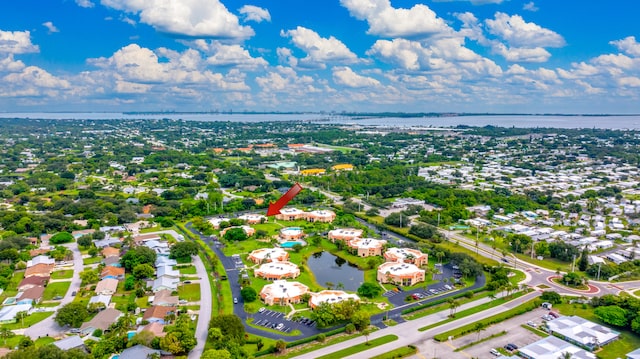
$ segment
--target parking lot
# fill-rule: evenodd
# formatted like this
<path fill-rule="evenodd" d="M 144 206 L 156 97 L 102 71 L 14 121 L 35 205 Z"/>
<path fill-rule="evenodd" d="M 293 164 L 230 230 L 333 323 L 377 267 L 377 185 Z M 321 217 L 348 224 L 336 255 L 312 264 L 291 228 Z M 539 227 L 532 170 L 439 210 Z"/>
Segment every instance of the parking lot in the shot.
<path fill-rule="evenodd" d="M 490 351 L 494 348 L 501 348 L 510 343 L 516 345 L 519 349 L 542 338 L 521 326 L 530 322 L 539 327 L 542 321 L 541 317 L 549 313 L 547 310 L 540 308 L 492 326 L 480 332 L 479 337 L 481 339 L 503 331 L 507 332 L 506 334 L 478 344 L 470 347 L 462 351 L 454 352 L 455 348 L 461 347 L 478 340 L 478 334 L 474 333 L 469 334 L 449 342 L 437 342 L 432 339 L 428 340 L 425 344 L 419 346 L 420 351 L 438 358 L 475 358 L 486 359 L 497 358 Z"/>
<path fill-rule="evenodd" d="M 265 308 L 261 308 L 258 312 L 253 315 L 254 320 L 252 324 L 259 326 L 276 330 L 287 334 L 293 330 L 298 329 L 302 331 L 306 328 L 315 328 L 317 323 L 307 318 L 301 318 L 297 320 L 290 320 L 285 317 L 284 313 L 271 310 Z"/>

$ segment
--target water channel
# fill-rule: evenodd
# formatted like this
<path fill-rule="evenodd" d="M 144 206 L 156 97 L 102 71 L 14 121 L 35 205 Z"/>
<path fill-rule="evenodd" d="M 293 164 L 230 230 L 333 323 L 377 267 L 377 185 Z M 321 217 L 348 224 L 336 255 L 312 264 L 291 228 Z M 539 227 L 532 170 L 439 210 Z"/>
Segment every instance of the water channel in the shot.
<path fill-rule="evenodd" d="M 317 283 L 322 286 L 326 286 L 327 282 L 333 283 L 333 289 L 343 289 L 349 291 L 356 291 L 364 281 L 364 272 L 355 265 L 347 262 L 347 261 L 328 252 L 318 252 L 309 257 L 307 261 L 308 266 L 314 274 Z M 342 283 L 342 287 L 338 286 Z"/>

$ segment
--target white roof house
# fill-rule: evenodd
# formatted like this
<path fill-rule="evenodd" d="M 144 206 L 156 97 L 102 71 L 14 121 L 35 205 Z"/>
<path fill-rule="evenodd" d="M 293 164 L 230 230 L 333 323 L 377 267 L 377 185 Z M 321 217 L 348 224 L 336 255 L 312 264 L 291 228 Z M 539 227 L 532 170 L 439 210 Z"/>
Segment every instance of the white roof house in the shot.
<path fill-rule="evenodd" d="M 532 359 L 557 359 L 562 357 L 562 353 L 569 352 L 572 359 L 597 359 L 594 354 L 558 338 L 553 336 L 550 336 L 519 349 L 519 354 L 525 358 Z"/>
<path fill-rule="evenodd" d="M 24 311 L 28 311 L 32 308 L 32 304 L 18 304 L 14 305 L 5 306 L 0 309 L 0 323 L 12 323 L 16 321 L 16 317 L 17 313 Z"/>
<path fill-rule="evenodd" d="M 317 293 L 310 293 L 309 306 L 313 308 L 323 303 L 327 303 L 332 304 L 348 300 L 360 301 L 359 295 L 347 293 L 343 291 L 337 290 L 324 290 Z"/>
<path fill-rule="evenodd" d="M 159 291 L 165 289 L 173 291 L 177 290 L 178 280 L 163 276 L 153 281 L 152 289 L 154 293 Z"/>
<path fill-rule="evenodd" d="M 31 267 L 38 264 L 55 264 L 55 259 L 51 258 L 49 256 L 41 255 L 40 255 L 35 257 L 28 261 L 27 262 L 27 267 Z"/>
<path fill-rule="evenodd" d="M 284 280 L 275 280 L 272 284 L 268 284 L 263 287 L 260 293 L 261 299 L 267 304 L 272 305 L 276 304 L 285 305 L 291 303 L 298 303 L 301 301 L 304 294 L 309 293 L 309 288 L 305 285 L 298 282 L 288 282 Z"/>
<path fill-rule="evenodd" d="M 248 259 L 257 264 L 259 263 L 271 261 L 276 260 L 281 261 L 285 261 L 289 259 L 289 254 L 284 249 L 277 247 L 279 248 L 267 248 L 257 249 L 251 252 Z"/>
<path fill-rule="evenodd" d="M 286 261 L 274 261 L 262 264 L 259 268 L 254 271 L 254 276 L 264 278 L 268 280 L 277 280 L 287 278 L 295 278 L 300 275 L 300 270 L 296 264 Z"/>
<path fill-rule="evenodd" d="M 596 347 L 605 345 L 619 338 L 620 333 L 609 328 L 577 316 L 565 316 L 546 323 L 551 333 L 558 334 L 568 341 L 582 347 L 588 348 L 592 350 Z"/>
<path fill-rule="evenodd" d="M 99 294 L 101 295 L 92 296 L 89 301 L 89 304 L 96 303 L 102 303 L 107 307 L 109 306 L 112 296 L 110 295 L 105 295 Z"/>

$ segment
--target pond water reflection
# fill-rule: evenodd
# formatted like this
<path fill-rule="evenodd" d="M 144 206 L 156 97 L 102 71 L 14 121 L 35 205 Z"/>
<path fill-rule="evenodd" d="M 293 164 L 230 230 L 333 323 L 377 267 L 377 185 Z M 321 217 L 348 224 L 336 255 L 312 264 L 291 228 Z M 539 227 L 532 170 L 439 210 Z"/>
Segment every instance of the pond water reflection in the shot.
<path fill-rule="evenodd" d="M 314 254 L 307 260 L 307 264 L 313 273 L 318 284 L 325 287 L 327 282 L 332 283 L 334 289 L 343 289 L 349 291 L 356 291 L 364 281 L 364 272 L 345 260 L 328 252 L 319 252 Z"/>

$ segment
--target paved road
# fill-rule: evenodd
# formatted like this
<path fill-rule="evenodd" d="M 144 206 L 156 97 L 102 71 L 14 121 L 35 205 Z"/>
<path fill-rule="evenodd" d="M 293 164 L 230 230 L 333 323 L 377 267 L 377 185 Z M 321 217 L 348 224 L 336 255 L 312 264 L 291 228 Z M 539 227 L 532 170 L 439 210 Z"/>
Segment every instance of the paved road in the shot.
<path fill-rule="evenodd" d="M 199 315 L 195 333 L 197 344 L 195 348 L 190 352 L 188 357 L 191 359 L 196 359 L 201 357 L 204 349 L 205 344 L 207 339 L 209 322 L 212 314 L 212 304 L 211 287 L 207 272 L 203 262 L 199 256 L 192 256 L 195 265 L 198 277 L 203 278 L 200 282 L 200 287 L 201 295 Z"/>
<path fill-rule="evenodd" d="M 79 276 L 79 273 L 84 270 L 82 255 L 75 240 L 74 242 L 64 245 L 73 252 L 73 275 L 70 286 L 67 292 L 60 302 L 59 306 L 51 309 L 58 311 L 57 309 L 73 301 L 75 297 L 72 293 L 76 292 L 80 289 L 81 280 Z M 55 337 L 60 335 L 69 328 L 61 328 L 54 320 L 55 313 L 44 320 L 31 327 L 24 330 L 24 335 L 28 336 L 35 340 L 38 338 L 48 336 Z"/>
<path fill-rule="evenodd" d="M 511 266 L 519 270 L 525 271 L 527 275 L 526 283 L 531 286 L 536 286 L 542 284 L 552 287 L 556 291 L 562 294 L 583 296 L 600 296 L 606 294 L 619 294 L 625 285 L 625 282 L 615 283 L 592 281 L 594 280 L 589 280 L 589 284 L 599 289 L 593 292 L 574 290 L 557 284 L 549 280 L 550 277 L 557 275 L 556 271 L 550 270 L 522 260 L 510 255 L 507 257 L 503 257 L 501 253 L 492 249 L 484 243 L 479 242 L 477 248 L 475 241 L 453 231 L 441 230 L 450 240 L 456 240 L 462 246 L 472 251 L 476 251 L 482 256 L 493 259 L 500 262 L 505 258 L 510 262 L 504 264 Z M 639 285 L 640 281 L 630 282 L 629 288 Z"/>
<path fill-rule="evenodd" d="M 512 308 L 520 304 L 525 301 L 532 299 L 540 295 L 540 293 L 535 291 L 497 307 L 491 308 L 473 315 L 450 322 L 423 332 L 418 331 L 419 328 L 447 319 L 449 312 L 446 310 L 414 320 L 376 331 L 369 336 L 369 340 L 381 337 L 387 335 L 398 335 L 399 339 L 395 341 L 346 357 L 352 359 L 367 358 L 411 344 L 418 345 L 437 334 L 446 331 L 451 330 L 486 317 Z M 312 359 L 366 342 L 362 336 L 333 345 L 329 346 L 295 357 L 302 359 Z M 460 306 L 458 311 L 473 307 L 490 300 L 489 298 L 482 298 L 482 299 Z"/>

